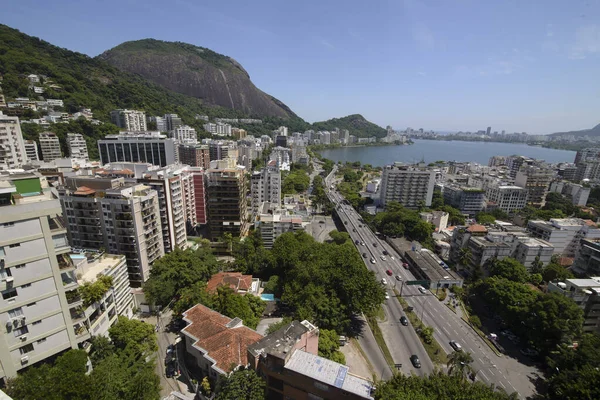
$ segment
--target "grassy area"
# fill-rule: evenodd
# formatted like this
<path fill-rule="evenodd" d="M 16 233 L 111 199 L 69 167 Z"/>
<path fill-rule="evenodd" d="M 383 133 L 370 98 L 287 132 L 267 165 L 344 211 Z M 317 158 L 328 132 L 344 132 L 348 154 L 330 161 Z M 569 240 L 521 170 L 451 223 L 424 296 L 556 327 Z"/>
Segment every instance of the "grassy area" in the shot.
<path fill-rule="evenodd" d="M 366 315 L 367 321 L 375 338 L 375 339 L 383 354 L 386 361 L 390 367 L 394 367 L 394 362 L 388 347 L 384 339 L 381 331 L 378 325 L 378 319 L 381 319 L 381 315 L 385 315 L 383 309 L 380 307 L 378 311 L 371 315 Z"/>
<path fill-rule="evenodd" d="M 432 288 L 431 292 L 433 295 L 437 297 L 440 301 L 444 301 L 446 299 L 447 295 L 447 291 L 446 289 L 438 290 L 440 289 L 434 290 Z"/>
<path fill-rule="evenodd" d="M 446 365 L 447 361 L 447 355 L 436 340 L 434 337 L 431 343 L 426 343 L 421 336 L 417 334 L 430 358 L 434 363 Z M 420 320 L 414 312 L 410 311 L 405 311 L 408 306 L 407 302 L 399 296 L 399 293 L 395 290 L 397 296 L 396 297 L 401 304 L 405 312 L 407 317 L 410 321 L 414 329 L 416 330 L 425 326 Z"/>

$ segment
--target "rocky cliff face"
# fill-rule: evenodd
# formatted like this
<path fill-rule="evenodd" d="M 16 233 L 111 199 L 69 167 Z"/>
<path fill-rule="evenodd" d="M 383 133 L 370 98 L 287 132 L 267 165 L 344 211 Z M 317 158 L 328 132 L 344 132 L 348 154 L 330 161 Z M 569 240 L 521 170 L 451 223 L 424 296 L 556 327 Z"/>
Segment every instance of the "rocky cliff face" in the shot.
<path fill-rule="evenodd" d="M 202 99 L 204 103 L 238 110 L 253 116 L 273 116 L 285 118 L 296 116 L 285 104 L 258 89 L 251 81 L 249 75 L 239 63 L 229 57 L 221 55 L 205 48 L 183 43 L 146 39 L 137 41 L 126 42 L 97 56 L 120 70 L 137 74 L 163 87 L 173 91 Z"/>

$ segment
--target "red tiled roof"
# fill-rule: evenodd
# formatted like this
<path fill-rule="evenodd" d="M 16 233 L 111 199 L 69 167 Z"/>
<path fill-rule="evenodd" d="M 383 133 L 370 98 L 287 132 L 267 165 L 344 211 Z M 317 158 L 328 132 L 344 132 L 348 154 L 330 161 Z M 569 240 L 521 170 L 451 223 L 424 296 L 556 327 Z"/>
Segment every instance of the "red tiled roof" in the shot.
<path fill-rule="evenodd" d="M 485 226 L 477 224 L 473 224 L 468 227 L 467 230 L 468 231 L 472 233 L 485 233 L 487 232 L 487 228 Z"/>
<path fill-rule="evenodd" d="M 216 291 L 218 287 L 225 286 L 230 288 L 237 292 L 240 290 L 247 291 L 251 288 L 252 280 L 252 275 L 243 275 L 238 272 L 219 272 L 211 277 L 211 278 L 207 283 L 207 290 L 210 294 Z"/>
<path fill-rule="evenodd" d="M 248 365 L 247 352 L 247 347 L 258 341 L 264 337 L 257 332 L 247 327 L 243 326 L 230 328 L 226 326 L 233 320 L 199 304 L 183 313 L 184 319 L 190 324 L 181 331 L 186 335 L 196 340 L 193 345 L 200 348 L 208 353 L 207 356 L 214 360 L 218 368 L 226 372 L 229 372 L 239 365 Z"/>
<path fill-rule="evenodd" d="M 81 186 L 77 188 L 77 190 L 73 193 L 76 195 L 90 195 L 95 193 L 95 190 L 85 186 Z"/>
<path fill-rule="evenodd" d="M 559 260 L 559 264 L 564 267 L 570 267 L 574 262 L 574 258 L 568 257 L 561 257 Z"/>

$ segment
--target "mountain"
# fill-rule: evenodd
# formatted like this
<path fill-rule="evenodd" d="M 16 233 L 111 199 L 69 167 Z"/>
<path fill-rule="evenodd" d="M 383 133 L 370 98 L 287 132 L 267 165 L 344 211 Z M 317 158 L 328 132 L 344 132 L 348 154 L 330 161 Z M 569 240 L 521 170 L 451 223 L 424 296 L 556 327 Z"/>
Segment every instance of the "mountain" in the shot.
<path fill-rule="evenodd" d="M 258 89 L 251 81 L 248 73 L 238 62 L 231 58 L 217 53 L 209 49 L 181 42 L 168 42 L 151 39 L 125 42 L 101 54 L 97 58 L 106 62 L 123 71 L 139 75 L 156 84 L 172 91 L 201 99 L 204 103 L 241 111 L 246 114 L 259 117 L 272 116 L 283 118 L 292 117 L 296 115 L 283 103 Z"/>
<path fill-rule="evenodd" d="M 577 131 L 561 132 L 554 133 L 549 135 L 550 136 L 555 137 L 571 135 L 576 136 L 600 136 L 600 124 L 599 124 L 594 127 L 590 129 L 586 129 Z"/>
<path fill-rule="evenodd" d="M 340 130 L 347 129 L 352 134 L 358 137 L 369 137 L 374 136 L 379 138 L 387 136 L 387 131 L 383 128 L 367 120 L 361 114 L 354 114 L 343 117 L 330 119 L 326 121 L 316 122 L 313 125 L 313 129 L 318 130 L 334 130 L 337 126 Z"/>

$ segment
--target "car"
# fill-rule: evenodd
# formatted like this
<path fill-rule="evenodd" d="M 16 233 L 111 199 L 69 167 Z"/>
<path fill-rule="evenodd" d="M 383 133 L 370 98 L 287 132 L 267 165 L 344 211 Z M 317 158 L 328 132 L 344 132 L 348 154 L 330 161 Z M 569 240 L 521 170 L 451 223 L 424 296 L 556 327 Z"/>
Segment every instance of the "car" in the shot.
<path fill-rule="evenodd" d="M 167 378 L 171 378 L 175 377 L 176 373 L 176 369 L 174 363 L 167 364 L 165 374 Z"/>
<path fill-rule="evenodd" d="M 424 295 L 427 291 L 423 286 L 419 286 L 418 288 L 419 292 L 423 293 Z"/>
<path fill-rule="evenodd" d="M 353 228 L 353 232 L 356 232 L 356 230 L 357 229 Z"/>
<path fill-rule="evenodd" d="M 361 242 L 359 240 L 355 240 L 355 244 L 357 245 Z"/>
<path fill-rule="evenodd" d="M 376 263 L 376 260 L 373 258 L 371 258 L 370 261 L 373 265 L 374 264 Z"/>
<path fill-rule="evenodd" d="M 373 243 L 373 246 L 376 247 L 377 247 L 377 243 Z"/>
<path fill-rule="evenodd" d="M 397 281 L 402 281 L 402 278 L 398 275 L 396 275 L 395 278 Z"/>
<path fill-rule="evenodd" d="M 539 352 L 536 350 L 531 348 L 527 348 L 525 349 L 521 349 L 520 352 L 524 355 L 531 357 L 535 357 L 539 355 Z"/>
<path fill-rule="evenodd" d="M 359 224 L 358 227 L 361 228 L 362 228 L 362 225 Z"/>
<path fill-rule="evenodd" d="M 394 256 L 390 256 L 391 259 L 394 260 L 395 260 L 395 257 Z"/>
<path fill-rule="evenodd" d="M 165 363 L 165 366 L 167 366 L 173 362 L 174 358 L 172 354 L 173 353 L 167 353 L 164 363 Z"/>
<path fill-rule="evenodd" d="M 387 280 L 384 278 L 381 279 L 381 284 L 386 285 L 387 284 Z"/>
<path fill-rule="evenodd" d="M 393 275 L 392 271 L 388 269 L 387 271 L 386 269 L 386 273 L 388 276 L 392 276 Z"/>
<path fill-rule="evenodd" d="M 383 250 L 383 255 L 389 255 L 389 253 L 385 250 Z"/>
<path fill-rule="evenodd" d="M 387 301 L 390 297 L 388 293 L 386 291 L 385 298 Z"/>
<path fill-rule="evenodd" d="M 344 220 L 344 224 L 347 224 L 349 222 L 345 221 Z"/>
<path fill-rule="evenodd" d="M 365 244 L 362 240 L 360 244 L 363 246 L 365 245 Z"/>
<path fill-rule="evenodd" d="M 417 355 L 411 355 L 410 360 L 414 367 L 417 368 L 421 368 L 421 364 L 419 359 Z"/>
<path fill-rule="evenodd" d="M 320 219 L 319 224 L 323 224 L 326 222 L 322 220 L 321 221 Z"/>
<path fill-rule="evenodd" d="M 363 258 L 367 258 L 367 253 L 362 253 Z"/>
<path fill-rule="evenodd" d="M 462 351 L 462 347 L 459 343 L 454 340 L 451 340 L 449 343 L 450 346 L 456 351 Z"/>
<path fill-rule="evenodd" d="M 400 323 L 404 326 L 408 326 L 408 318 L 407 320 L 406 316 L 402 316 L 400 319 Z"/>
<path fill-rule="evenodd" d="M 382 254 L 381 259 L 382 261 L 386 261 L 387 260 L 385 256 L 383 255 Z"/>
<path fill-rule="evenodd" d="M 409 269 L 409 267 L 408 263 L 404 262 L 403 261 L 402 265 L 405 269 Z"/>

